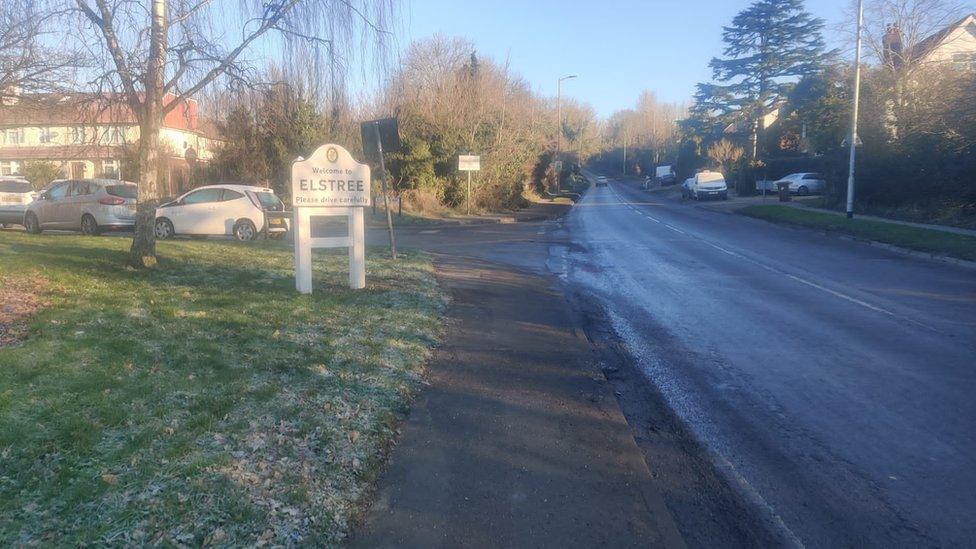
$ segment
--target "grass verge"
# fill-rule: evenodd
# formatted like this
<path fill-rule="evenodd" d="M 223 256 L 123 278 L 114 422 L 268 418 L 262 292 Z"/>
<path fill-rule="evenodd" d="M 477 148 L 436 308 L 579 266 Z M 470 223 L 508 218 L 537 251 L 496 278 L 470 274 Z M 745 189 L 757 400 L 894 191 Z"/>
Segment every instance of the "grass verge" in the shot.
<path fill-rule="evenodd" d="M 123 268 L 129 239 L 2 232 L 0 236 L 0 281 L 41 278 L 44 304 L 25 323 L 22 341 L 0 349 L 0 546 L 39 545 L 334 545 L 342 540 L 362 506 L 412 394 L 421 386 L 425 362 L 439 333 L 444 302 L 426 256 L 407 253 L 396 265 L 378 254 L 368 257 L 367 291 L 348 290 L 345 252 L 315 254 L 315 295 L 295 294 L 290 248 L 275 242 L 176 241 L 159 243 L 160 267 L 148 273 Z"/>
<path fill-rule="evenodd" d="M 858 238 L 880 242 L 914 250 L 953 257 L 976 262 L 976 238 L 965 235 L 870 220 L 852 219 L 836 215 L 777 205 L 752 205 L 735 211 L 748 216 L 776 222 L 798 225 L 810 228 L 847 234 Z"/>

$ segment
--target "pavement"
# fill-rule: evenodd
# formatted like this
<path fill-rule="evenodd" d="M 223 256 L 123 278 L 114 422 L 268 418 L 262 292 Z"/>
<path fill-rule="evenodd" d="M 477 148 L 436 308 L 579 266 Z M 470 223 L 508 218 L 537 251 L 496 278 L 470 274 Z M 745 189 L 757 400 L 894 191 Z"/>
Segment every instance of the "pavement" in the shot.
<path fill-rule="evenodd" d="M 696 206 L 717 211 L 731 212 L 747 206 L 758 205 L 780 205 L 842 217 L 846 217 L 846 213 L 817 207 L 811 204 L 811 197 L 794 197 L 790 202 L 779 202 L 777 195 L 773 194 L 750 196 L 738 196 L 733 192 L 727 201 L 717 200 L 694 202 Z M 913 222 L 884 217 L 860 214 L 855 214 L 856 219 L 879 222 L 976 237 L 976 230 L 939 224 Z M 680 197 L 680 186 L 674 186 L 653 188 L 649 191 L 654 195 L 673 199 Z"/>
<path fill-rule="evenodd" d="M 971 546 L 976 534 L 971 512 L 976 506 L 976 374 L 976 280 L 969 269 L 910 256 L 823 233 L 719 213 L 638 189 L 635 184 L 611 180 L 609 187 L 592 188 L 551 235 L 551 267 L 570 293 L 578 292 L 607 319 L 608 327 L 646 382 L 656 389 L 745 503 L 760 511 L 787 544 L 815 547 L 878 547 Z M 661 490 L 683 533 L 685 520 L 678 498 L 667 484 Z M 632 421 L 639 440 L 656 435 Z M 702 512 L 735 512 L 729 508 L 705 508 Z M 655 469 L 652 453 L 644 456 Z"/>
<path fill-rule="evenodd" d="M 553 276 L 546 273 L 549 246 L 545 237 L 568 207 L 544 204 L 521 214 L 522 222 L 515 225 L 403 229 L 398 236 L 402 247 L 422 247 L 435 255 L 439 281 L 453 298 L 447 313 L 448 330 L 444 343 L 437 349 L 429 367 L 429 385 L 413 405 L 364 525 L 349 543 L 355 547 L 503 547 L 522 546 L 545 547 L 684 547 L 684 542 L 641 453 L 611 387 L 600 368 L 600 354 L 586 338 L 581 322 Z M 382 231 L 371 231 L 368 239 L 377 244 L 386 242 Z"/>

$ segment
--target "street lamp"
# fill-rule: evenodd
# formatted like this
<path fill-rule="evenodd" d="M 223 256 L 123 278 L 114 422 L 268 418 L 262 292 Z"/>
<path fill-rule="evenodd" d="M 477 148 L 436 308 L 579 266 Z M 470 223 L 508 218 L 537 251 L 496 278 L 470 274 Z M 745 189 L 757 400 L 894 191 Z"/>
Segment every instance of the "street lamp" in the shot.
<path fill-rule="evenodd" d="M 556 148 L 555 161 L 558 162 L 561 148 L 561 135 L 562 131 L 561 122 L 561 82 L 565 80 L 577 78 L 577 75 L 573 74 L 562 77 L 557 80 L 557 117 Z M 557 172 L 557 187 L 559 183 L 559 175 Z"/>
<path fill-rule="evenodd" d="M 863 0 L 858 0 L 857 28 L 856 39 L 854 93 L 851 124 L 851 130 L 849 138 L 849 171 L 846 206 L 846 213 L 848 219 L 853 218 L 855 171 L 855 165 L 856 149 L 858 138 L 857 132 L 860 88 L 860 73 L 863 20 Z"/>

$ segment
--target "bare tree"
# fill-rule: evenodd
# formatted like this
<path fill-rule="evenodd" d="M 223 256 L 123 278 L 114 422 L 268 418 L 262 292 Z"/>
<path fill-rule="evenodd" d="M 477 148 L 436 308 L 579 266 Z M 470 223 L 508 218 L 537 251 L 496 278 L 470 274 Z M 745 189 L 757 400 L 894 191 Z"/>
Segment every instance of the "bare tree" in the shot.
<path fill-rule="evenodd" d="M 919 47 L 925 39 L 936 34 L 969 13 L 962 2 L 955 0 L 866 0 L 864 12 L 864 43 L 873 57 L 888 69 L 901 75 L 907 75 L 917 68 L 922 53 Z M 847 25 L 842 29 L 850 35 L 853 42 L 853 25 Z M 853 3 L 849 10 L 853 17 L 855 7 Z M 897 41 L 891 42 L 896 35 Z"/>
<path fill-rule="evenodd" d="M 709 147 L 707 154 L 709 158 L 721 166 L 723 173 L 728 176 L 735 164 L 741 160 L 744 154 L 743 148 L 735 145 L 728 139 L 723 138 Z"/>
<path fill-rule="evenodd" d="M 80 64 L 82 58 L 61 46 L 57 47 L 45 41 L 53 38 L 53 24 L 57 13 L 35 0 L 4 0 L 4 5 L 0 12 L 0 103 L 22 91 L 39 92 L 60 90 L 71 74 Z"/>
<path fill-rule="evenodd" d="M 156 264 L 155 241 L 153 228 L 160 181 L 159 157 L 160 131 L 166 114 L 186 106 L 186 101 L 219 80 L 230 86 L 251 85 L 256 78 L 255 61 L 246 57 L 254 49 L 282 54 L 279 63 L 296 74 L 308 76 L 309 82 L 321 80 L 320 69 L 332 86 L 339 86 L 348 64 L 342 62 L 359 50 L 372 51 L 380 58 L 385 54 L 394 7 L 390 0 L 271 0 L 260 2 L 205 0 L 147 0 L 147 5 L 129 0 L 63 0 L 72 4 L 74 14 L 80 15 L 80 38 L 96 60 L 102 61 L 103 71 L 91 77 L 94 88 L 115 90 L 138 121 L 140 132 L 138 152 L 140 200 L 129 263 L 138 268 L 150 267 Z"/>
<path fill-rule="evenodd" d="M 681 105 L 659 101 L 653 92 L 643 91 L 637 100 L 636 108 L 617 111 L 612 114 L 607 124 L 604 138 L 607 145 L 625 145 L 633 151 L 628 154 L 628 162 L 636 160 L 641 151 L 649 153 L 651 162 L 657 163 L 671 155 L 676 149 L 676 121 L 683 117 L 685 110 Z"/>

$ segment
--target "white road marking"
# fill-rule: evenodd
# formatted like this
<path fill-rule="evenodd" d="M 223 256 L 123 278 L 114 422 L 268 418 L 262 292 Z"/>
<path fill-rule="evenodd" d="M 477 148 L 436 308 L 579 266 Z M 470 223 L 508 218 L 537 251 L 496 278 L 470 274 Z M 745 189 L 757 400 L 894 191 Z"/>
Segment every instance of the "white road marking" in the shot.
<path fill-rule="evenodd" d="M 771 266 L 742 254 L 725 248 L 696 235 L 692 235 L 668 223 L 662 223 L 665 227 L 673 231 L 689 236 L 706 244 L 726 254 L 748 262 L 769 271 L 786 277 L 796 282 L 821 291 L 851 303 L 888 316 L 920 326 L 932 331 L 939 332 L 936 329 L 914 319 L 900 315 L 847 294 L 831 289 L 812 281 Z M 644 213 L 638 210 L 611 187 L 612 191 L 621 202 L 625 203 L 646 217 Z"/>

